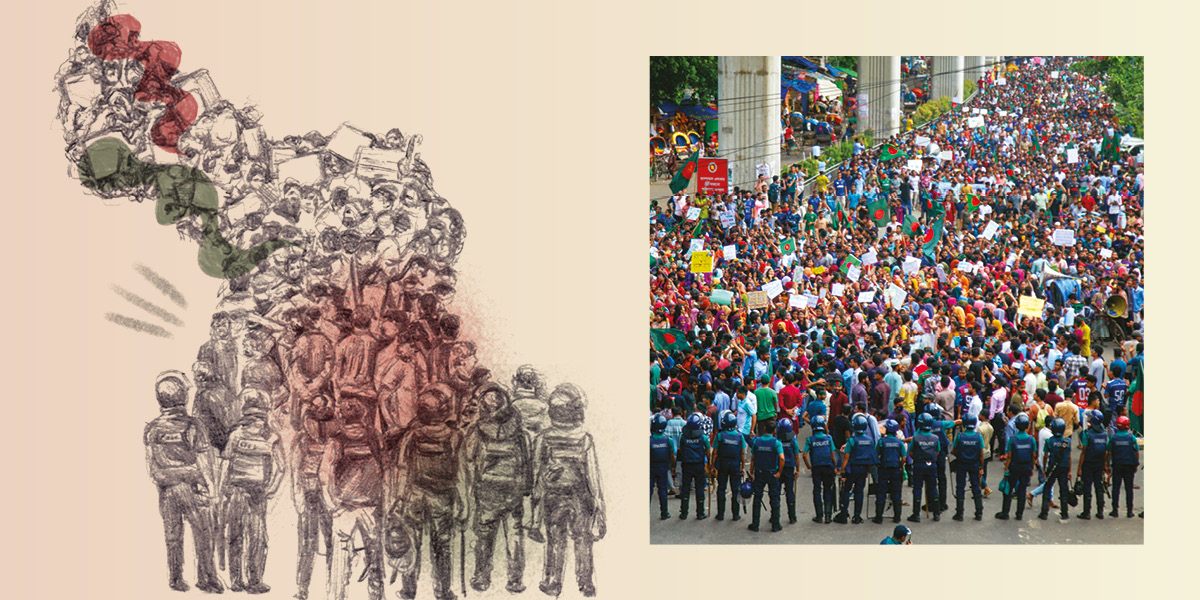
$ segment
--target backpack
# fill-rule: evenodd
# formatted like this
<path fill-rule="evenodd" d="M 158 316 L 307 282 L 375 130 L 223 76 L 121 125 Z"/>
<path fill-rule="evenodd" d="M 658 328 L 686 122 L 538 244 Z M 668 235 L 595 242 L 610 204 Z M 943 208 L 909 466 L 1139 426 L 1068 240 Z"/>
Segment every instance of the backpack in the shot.
<path fill-rule="evenodd" d="M 455 487 L 458 467 L 453 445 L 453 432 L 442 424 L 436 425 L 425 425 L 415 431 L 411 449 L 412 456 L 409 462 L 412 470 L 409 480 L 415 485 L 436 492 L 447 492 Z"/>
<path fill-rule="evenodd" d="M 587 476 L 586 449 L 591 440 L 590 434 L 586 434 L 578 438 L 547 434 L 544 438 L 545 465 L 541 480 L 545 489 L 552 492 L 577 493 L 587 489 L 589 485 Z"/>

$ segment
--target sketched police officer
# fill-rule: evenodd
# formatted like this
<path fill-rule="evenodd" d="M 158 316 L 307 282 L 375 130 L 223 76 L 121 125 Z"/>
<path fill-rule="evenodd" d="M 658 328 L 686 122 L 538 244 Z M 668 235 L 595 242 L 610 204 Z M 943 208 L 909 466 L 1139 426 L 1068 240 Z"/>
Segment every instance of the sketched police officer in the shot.
<path fill-rule="evenodd" d="M 216 576 L 210 524 L 204 513 L 217 489 L 211 479 L 210 448 L 206 433 L 199 421 L 188 415 L 185 410 L 190 386 L 185 375 L 178 371 L 164 371 L 156 379 L 155 390 L 161 414 L 147 425 L 144 434 L 147 464 L 152 479 L 158 488 L 160 513 L 163 518 L 171 589 L 181 591 L 190 589 L 182 578 L 184 533 L 183 524 L 185 518 L 191 526 L 196 551 L 197 573 L 197 588 L 210 593 L 222 593 L 223 587 Z"/>

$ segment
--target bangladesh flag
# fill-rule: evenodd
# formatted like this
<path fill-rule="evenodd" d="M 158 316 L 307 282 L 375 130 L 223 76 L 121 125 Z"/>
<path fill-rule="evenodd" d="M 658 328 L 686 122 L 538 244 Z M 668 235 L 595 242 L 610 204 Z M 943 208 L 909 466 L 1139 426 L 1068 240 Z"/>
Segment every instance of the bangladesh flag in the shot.
<path fill-rule="evenodd" d="M 902 157 L 907 158 L 907 154 L 901 150 L 895 143 L 890 143 L 882 147 L 880 159 L 882 161 L 886 161 Z"/>
<path fill-rule="evenodd" d="M 964 192 L 965 212 L 973 212 L 977 211 L 982 203 L 980 197 L 976 194 L 968 192 Z"/>
<path fill-rule="evenodd" d="M 678 351 L 690 349 L 690 346 L 686 340 L 686 335 L 683 331 L 675 329 L 651 329 L 651 335 L 656 349 L 661 350 Z"/>
<path fill-rule="evenodd" d="M 938 215 L 933 224 L 925 233 L 923 240 L 923 251 L 924 255 L 932 260 L 935 260 L 934 251 L 942 237 L 944 221 L 943 215 Z"/>
<path fill-rule="evenodd" d="M 1134 362 L 1134 376 L 1127 392 L 1130 404 L 1128 412 L 1131 422 L 1131 429 L 1137 436 L 1144 436 L 1144 409 L 1143 405 L 1144 379 L 1144 372 L 1140 365 L 1141 361 Z"/>
<path fill-rule="evenodd" d="M 797 246 L 794 238 L 788 238 L 781 241 L 779 248 L 782 255 L 785 255 L 795 253 L 797 248 L 795 247 Z"/>
<path fill-rule="evenodd" d="M 867 205 L 868 212 L 875 223 L 877 227 L 883 227 L 887 225 L 890 220 L 889 206 L 885 199 L 877 199 Z"/>
<path fill-rule="evenodd" d="M 687 188 L 698 166 L 698 151 L 692 154 L 685 162 L 681 169 L 676 173 L 669 186 L 672 193 L 676 193 Z"/>
<path fill-rule="evenodd" d="M 922 235 L 924 229 L 916 217 L 913 213 L 909 213 L 905 218 L 903 226 L 903 230 L 905 234 L 911 237 L 916 237 Z"/>
<path fill-rule="evenodd" d="M 860 259 L 852 255 L 847 257 L 845 261 L 840 265 L 840 270 L 843 274 L 847 273 L 849 268 L 851 265 L 861 267 L 862 263 Z"/>
<path fill-rule="evenodd" d="M 844 210 L 836 210 L 834 226 L 840 230 L 845 227 L 849 227 L 852 228 L 852 224 L 848 216 Z"/>

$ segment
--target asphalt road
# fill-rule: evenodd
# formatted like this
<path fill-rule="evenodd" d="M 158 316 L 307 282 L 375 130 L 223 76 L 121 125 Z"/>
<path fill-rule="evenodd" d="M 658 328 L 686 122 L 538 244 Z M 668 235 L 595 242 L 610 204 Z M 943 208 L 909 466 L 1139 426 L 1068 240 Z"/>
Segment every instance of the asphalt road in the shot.
<path fill-rule="evenodd" d="M 922 515 L 922 523 L 908 523 L 911 507 L 903 507 L 901 522 L 913 530 L 914 544 L 1143 544 L 1144 520 L 1135 515 L 1143 510 L 1142 489 L 1134 489 L 1134 518 L 1125 518 L 1124 490 L 1122 492 L 1120 516 L 1116 519 L 1106 516 L 1112 507 L 1111 498 L 1106 498 L 1105 518 L 1101 520 L 1093 519 L 1081 520 L 1076 517 L 1082 510 L 1082 497 L 1078 506 L 1069 510 L 1069 519 L 1062 522 L 1057 509 L 1052 509 L 1046 522 L 1037 518 L 1041 505 L 1041 498 L 1035 498 L 1033 507 L 1026 506 L 1023 521 L 1015 520 L 1015 503 L 1008 522 L 993 518 L 1002 506 L 1002 499 L 996 489 L 1003 472 L 1003 464 L 993 461 L 988 467 L 988 482 L 993 492 L 984 502 L 983 521 L 973 521 L 974 508 L 969 488 L 964 503 L 965 521 L 951 521 L 955 505 L 953 495 L 949 501 L 950 509 L 938 523 Z M 678 498 L 669 498 L 670 520 L 660 521 L 657 497 L 650 502 L 650 540 L 652 544 L 877 544 L 892 532 L 894 526 L 887 508 L 883 524 L 877 525 L 868 520 L 861 524 L 818 524 L 811 521 L 814 514 L 810 473 L 802 467 L 797 485 L 796 503 L 798 523 L 787 523 L 786 496 L 781 496 L 781 519 L 784 529 L 777 533 L 770 533 L 768 497 L 764 495 L 763 515 L 759 533 L 748 531 L 749 515 L 744 513 L 739 522 L 732 522 L 728 507 L 724 522 L 715 520 L 716 503 L 714 498 L 711 516 L 703 521 L 695 521 L 694 491 L 688 520 L 678 520 L 679 502 Z M 874 498 L 868 498 L 864 506 L 864 520 L 874 516 Z M 912 490 L 906 483 L 901 496 L 905 502 L 912 503 Z M 1073 448 L 1072 484 L 1080 450 Z M 1143 486 L 1143 471 L 1139 470 L 1135 476 L 1135 486 Z M 808 432 L 807 428 L 799 436 L 802 449 Z M 949 473 L 949 486 L 954 489 L 954 475 Z M 1029 489 L 1037 485 L 1036 471 Z M 1140 461 L 1145 464 L 1146 456 L 1143 449 Z M 753 498 L 744 503 L 750 508 Z M 1055 502 L 1060 497 L 1055 489 Z"/>

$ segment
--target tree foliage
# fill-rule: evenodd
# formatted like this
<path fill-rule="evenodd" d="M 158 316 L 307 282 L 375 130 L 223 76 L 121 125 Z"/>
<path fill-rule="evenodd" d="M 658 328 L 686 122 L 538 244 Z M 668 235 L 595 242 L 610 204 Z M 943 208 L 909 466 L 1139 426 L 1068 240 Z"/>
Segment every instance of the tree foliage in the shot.
<path fill-rule="evenodd" d="M 694 89 L 698 97 L 703 100 L 715 98 L 717 94 L 717 64 L 715 56 L 672 56 L 668 57 L 650 57 L 650 80 L 651 102 L 655 105 L 664 101 L 677 103 L 683 100 L 685 89 Z"/>
<path fill-rule="evenodd" d="M 826 56 L 826 63 L 840 69 L 847 68 L 857 72 L 857 66 L 858 56 Z"/>
<path fill-rule="evenodd" d="M 1087 76 L 1102 76 L 1105 83 L 1105 91 L 1113 101 L 1118 122 L 1123 126 L 1133 126 L 1136 136 L 1144 138 L 1144 56 L 1108 56 L 1080 61 L 1074 65 L 1073 69 Z"/>

